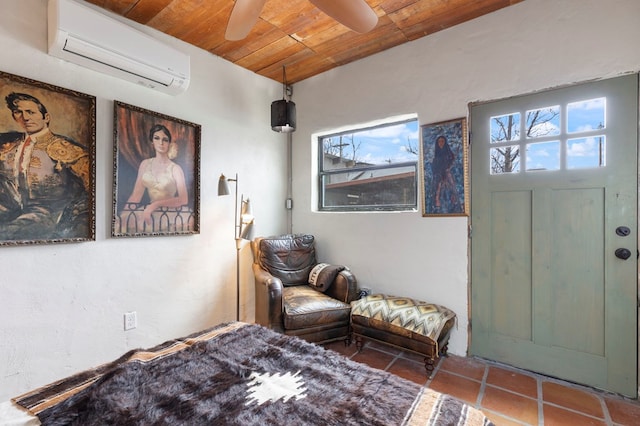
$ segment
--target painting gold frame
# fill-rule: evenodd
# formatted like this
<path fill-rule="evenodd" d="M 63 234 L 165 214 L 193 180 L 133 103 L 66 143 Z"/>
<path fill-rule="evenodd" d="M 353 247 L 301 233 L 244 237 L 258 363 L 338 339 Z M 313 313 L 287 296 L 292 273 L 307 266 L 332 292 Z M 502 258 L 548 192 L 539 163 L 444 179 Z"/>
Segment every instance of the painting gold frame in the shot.
<path fill-rule="evenodd" d="M 95 237 L 95 168 L 96 146 L 96 98 L 90 95 L 0 71 L 0 97 L 4 104 L 0 110 L 0 245 L 5 246 L 29 244 L 42 244 L 93 241 Z"/>
<path fill-rule="evenodd" d="M 469 216 L 468 148 L 468 134 L 466 117 L 452 120 L 439 122 L 421 126 L 421 171 L 423 192 L 422 205 L 423 216 Z"/>
<path fill-rule="evenodd" d="M 114 161 L 112 237 L 130 237 L 199 234 L 200 210 L 200 148 L 201 126 L 187 121 L 114 100 Z"/>

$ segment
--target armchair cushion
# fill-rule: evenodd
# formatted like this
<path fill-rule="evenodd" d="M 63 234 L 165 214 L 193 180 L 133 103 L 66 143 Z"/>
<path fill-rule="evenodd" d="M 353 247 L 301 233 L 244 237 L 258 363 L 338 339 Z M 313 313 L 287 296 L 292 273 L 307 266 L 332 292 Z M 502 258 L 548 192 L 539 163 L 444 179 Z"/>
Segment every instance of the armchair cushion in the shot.
<path fill-rule="evenodd" d="M 308 282 L 314 289 L 323 292 L 329 288 L 334 281 L 338 273 L 344 270 L 346 266 L 338 265 L 333 265 L 326 263 L 318 263 L 311 271 Z"/>
<path fill-rule="evenodd" d="M 298 234 L 300 235 L 286 235 L 262 238 L 259 242 L 259 257 L 258 262 L 273 276 L 279 278 L 284 286 L 307 284 L 310 271 L 316 263 L 314 236 L 310 235 Z"/>
<path fill-rule="evenodd" d="M 283 290 L 283 318 L 285 330 L 303 329 L 315 326 L 337 323 L 349 324 L 349 321 L 351 308 L 350 304 L 339 301 L 313 289 L 308 285 L 285 287 Z"/>

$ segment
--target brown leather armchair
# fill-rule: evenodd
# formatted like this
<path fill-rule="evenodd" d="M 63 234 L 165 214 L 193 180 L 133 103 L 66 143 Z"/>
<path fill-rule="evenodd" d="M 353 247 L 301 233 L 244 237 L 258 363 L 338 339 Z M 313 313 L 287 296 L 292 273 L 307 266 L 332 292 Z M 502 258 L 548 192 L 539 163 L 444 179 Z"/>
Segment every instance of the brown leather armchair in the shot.
<path fill-rule="evenodd" d="M 251 243 L 254 258 L 253 269 L 255 277 L 255 317 L 257 323 L 285 334 L 298 336 L 308 341 L 317 343 L 349 338 L 350 302 L 360 297 L 355 276 L 345 266 L 337 265 L 319 264 L 316 259 L 314 236 L 303 234 L 288 235 L 256 238 Z"/>

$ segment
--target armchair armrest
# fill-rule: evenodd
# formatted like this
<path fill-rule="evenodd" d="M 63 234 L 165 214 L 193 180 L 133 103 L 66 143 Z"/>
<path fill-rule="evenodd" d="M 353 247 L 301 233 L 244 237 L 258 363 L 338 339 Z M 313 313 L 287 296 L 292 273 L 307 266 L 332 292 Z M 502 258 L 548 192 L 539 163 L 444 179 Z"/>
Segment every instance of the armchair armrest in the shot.
<path fill-rule="evenodd" d="M 350 270 L 346 269 L 338 273 L 332 285 L 327 289 L 326 294 L 336 299 L 346 303 L 348 303 L 359 298 L 359 291 L 356 278 Z"/>
<path fill-rule="evenodd" d="M 260 267 L 257 263 L 252 263 L 255 280 L 255 319 L 256 323 L 283 333 L 282 306 L 282 284 L 281 280 Z"/>

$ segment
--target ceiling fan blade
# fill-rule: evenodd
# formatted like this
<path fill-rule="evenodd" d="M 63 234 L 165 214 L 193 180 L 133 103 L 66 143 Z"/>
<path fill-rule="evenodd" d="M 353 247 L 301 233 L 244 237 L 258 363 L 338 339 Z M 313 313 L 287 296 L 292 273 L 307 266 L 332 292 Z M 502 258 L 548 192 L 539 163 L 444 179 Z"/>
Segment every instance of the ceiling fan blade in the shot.
<path fill-rule="evenodd" d="M 378 17 L 371 7 L 367 4 L 365 0 L 310 0 L 316 7 L 332 18 L 354 31 L 360 33 L 364 33 L 370 31 L 377 25 Z"/>
<path fill-rule="evenodd" d="M 232 41 L 244 39 L 248 34 L 256 23 L 261 12 L 266 0 L 236 0 L 229 18 L 225 34 L 225 39 Z"/>

